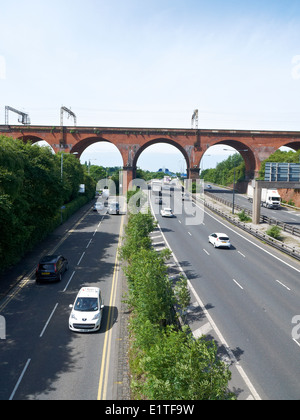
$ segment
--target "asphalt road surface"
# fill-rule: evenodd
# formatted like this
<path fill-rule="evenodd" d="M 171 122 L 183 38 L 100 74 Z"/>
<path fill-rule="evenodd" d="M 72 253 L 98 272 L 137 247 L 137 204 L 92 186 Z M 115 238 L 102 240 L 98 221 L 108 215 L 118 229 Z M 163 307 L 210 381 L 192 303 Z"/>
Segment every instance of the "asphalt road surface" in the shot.
<path fill-rule="evenodd" d="M 118 308 L 120 300 L 117 253 L 120 232 L 123 227 L 124 215 L 101 215 L 90 210 L 85 212 L 75 226 L 61 237 L 51 238 L 43 244 L 47 253 L 63 254 L 69 260 L 69 269 L 63 276 L 62 282 L 47 284 L 36 284 L 34 278 L 35 264 L 28 268 L 27 274 L 15 288 L 11 289 L 9 295 L 0 300 L 0 313 L 6 323 L 6 340 L 0 340 L 0 400 L 58 400 L 63 399 L 78 400 L 115 399 L 114 376 L 113 371 L 117 348 L 114 344 L 117 340 Z M 70 308 L 81 286 L 96 286 L 101 288 L 105 305 L 101 329 L 98 333 L 84 334 L 71 332 L 68 327 Z"/>
<path fill-rule="evenodd" d="M 184 211 L 173 218 L 163 218 L 158 212 L 157 217 L 163 234 L 181 266 L 214 323 L 222 334 L 255 390 L 257 397 L 261 399 L 300 399 L 300 337 L 294 338 L 293 333 L 295 326 L 292 321 L 300 312 L 300 263 L 265 245 L 246 233 L 242 232 L 205 209 L 203 223 L 196 225 L 187 225 L 188 218 Z M 232 245 L 231 249 L 217 249 L 208 243 L 208 235 L 213 232 L 223 232 L 229 235 Z M 175 201 L 171 202 L 171 207 L 176 205 Z"/>
<path fill-rule="evenodd" d="M 294 210 L 287 207 L 282 206 L 278 209 L 269 209 L 265 207 L 261 207 L 261 214 L 268 217 L 279 221 L 300 228 L 300 212 Z M 207 189 L 206 191 L 214 195 L 227 201 L 232 203 L 233 199 L 233 194 L 232 190 L 227 189 L 217 186 L 212 185 L 212 189 Z M 235 204 L 240 206 L 245 209 L 252 210 L 252 203 L 249 202 L 246 195 L 244 194 L 235 193 Z"/>

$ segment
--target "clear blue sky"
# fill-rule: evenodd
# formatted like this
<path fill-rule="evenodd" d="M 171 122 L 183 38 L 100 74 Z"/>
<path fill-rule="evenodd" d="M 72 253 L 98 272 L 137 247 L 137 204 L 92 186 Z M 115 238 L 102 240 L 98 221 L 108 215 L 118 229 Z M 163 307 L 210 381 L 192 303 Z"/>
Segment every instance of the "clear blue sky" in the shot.
<path fill-rule="evenodd" d="M 0 124 L 4 124 L 4 106 L 8 105 L 29 113 L 32 124 L 60 125 L 60 106 L 70 107 L 77 116 L 77 124 L 98 126 L 190 128 L 193 109 L 199 109 L 199 128 L 233 128 L 300 130 L 300 1 L 188 0 L 54 0 L 50 2 L 43 0 L 0 0 L 1 19 L 0 32 Z M 172 170 L 180 170 L 182 155 L 160 146 L 162 161 L 158 155 L 155 164 L 149 150 L 141 155 L 138 164 L 146 169 L 154 169 L 158 166 L 165 166 Z M 111 151 L 104 150 L 85 152 L 85 159 L 99 159 L 101 154 L 111 164 Z M 17 124 L 17 116 L 10 114 L 10 124 Z M 204 168 L 213 160 L 211 156 L 203 161 Z M 72 125 L 72 120 L 64 119 L 65 125 Z M 121 164 L 118 155 L 115 164 Z M 97 160 L 93 163 L 104 164 Z"/>

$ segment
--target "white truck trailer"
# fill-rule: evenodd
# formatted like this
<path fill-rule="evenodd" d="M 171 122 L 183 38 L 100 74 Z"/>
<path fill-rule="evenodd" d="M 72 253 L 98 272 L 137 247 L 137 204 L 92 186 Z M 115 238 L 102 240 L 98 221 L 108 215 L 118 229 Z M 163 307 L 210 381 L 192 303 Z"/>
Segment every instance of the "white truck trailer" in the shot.
<path fill-rule="evenodd" d="M 160 180 L 152 180 L 151 185 L 151 186 L 153 193 L 159 194 L 160 195 L 162 191 L 162 181 Z"/>
<path fill-rule="evenodd" d="M 277 189 L 272 189 L 262 188 L 261 193 L 261 205 L 267 208 L 278 209 L 280 208 L 281 202 L 281 197 L 278 192 Z M 247 197 L 250 202 L 253 202 L 254 189 L 253 189 L 252 185 L 248 185 L 247 193 Z"/>

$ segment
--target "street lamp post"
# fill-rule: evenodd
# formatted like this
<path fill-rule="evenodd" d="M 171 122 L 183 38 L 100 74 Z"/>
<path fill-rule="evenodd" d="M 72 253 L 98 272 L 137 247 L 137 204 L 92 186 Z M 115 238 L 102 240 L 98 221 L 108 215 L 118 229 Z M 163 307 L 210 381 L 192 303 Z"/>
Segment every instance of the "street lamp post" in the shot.
<path fill-rule="evenodd" d="M 235 198 L 235 181 L 236 171 L 236 167 L 234 163 L 234 172 L 233 189 L 232 206 L 232 214 L 234 214 Z M 235 149 L 236 152 L 244 152 L 248 151 L 248 149 L 244 149 L 240 150 Z M 232 150 L 231 149 L 227 149 L 225 148 L 222 150 L 227 151 L 231 151 L 232 153 Z"/>

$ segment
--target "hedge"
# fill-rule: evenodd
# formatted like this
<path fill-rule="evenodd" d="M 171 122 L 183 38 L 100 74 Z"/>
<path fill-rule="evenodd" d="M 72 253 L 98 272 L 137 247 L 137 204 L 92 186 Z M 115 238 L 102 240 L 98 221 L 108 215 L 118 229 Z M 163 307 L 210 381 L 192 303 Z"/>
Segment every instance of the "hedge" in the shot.
<path fill-rule="evenodd" d="M 212 400 L 235 399 L 235 395 L 228 391 L 228 385 L 231 375 L 227 365 L 218 359 L 216 344 L 204 336 L 195 340 L 187 327 L 180 328 L 173 306 L 178 303 L 167 274 L 166 260 L 170 255 L 168 251 L 157 252 L 151 247 L 150 233 L 155 229 L 155 223 L 150 213 L 146 214 L 130 214 L 125 231 L 124 243 L 120 253 L 125 265 L 124 270 L 128 280 L 128 294 L 126 301 L 131 310 L 130 329 L 130 346 L 129 359 L 131 375 L 131 389 L 133 399 L 164 400 Z M 183 294 L 185 301 L 187 294 Z"/>

